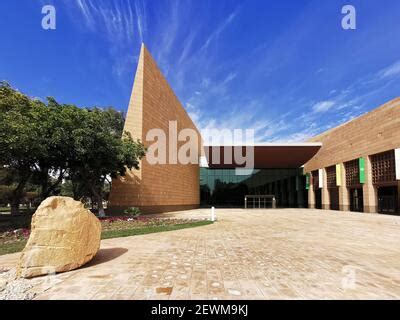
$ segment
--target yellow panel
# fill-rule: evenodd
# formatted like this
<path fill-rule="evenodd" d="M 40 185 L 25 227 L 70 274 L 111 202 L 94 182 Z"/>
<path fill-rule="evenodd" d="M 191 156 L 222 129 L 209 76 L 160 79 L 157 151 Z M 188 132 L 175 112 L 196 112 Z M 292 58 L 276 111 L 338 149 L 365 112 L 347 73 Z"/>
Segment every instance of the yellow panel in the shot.
<path fill-rule="evenodd" d="M 336 167 L 336 184 L 337 186 L 341 186 L 342 184 L 342 168 L 341 164 L 337 164 Z"/>

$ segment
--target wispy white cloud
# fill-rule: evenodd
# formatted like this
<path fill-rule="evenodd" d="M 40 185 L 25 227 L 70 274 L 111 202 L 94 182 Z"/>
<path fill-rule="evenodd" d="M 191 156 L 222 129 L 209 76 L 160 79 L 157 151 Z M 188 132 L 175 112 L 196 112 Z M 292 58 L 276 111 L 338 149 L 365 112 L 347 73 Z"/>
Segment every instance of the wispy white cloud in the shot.
<path fill-rule="evenodd" d="M 128 73 L 131 75 L 133 71 L 134 73 L 135 67 L 134 62 L 138 60 L 138 55 L 133 56 L 129 55 L 122 55 L 117 58 L 116 58 L 114 63 L 112 66 L 112 70 L 113 74 L 119 78 L 122 77 Z"/>
<path fill-rule="evenodd" d="M 221 81 L 214 81 L 208 84 L 209 89 L 208 90 L 208 94 L 214 96 L 214 98 L 219 99 L 224 98 L 229 90 L 230 83 L 236 78 L 237 74 L 233 72 L 231 72 Z"/>
<path fill-rule="evenodd" d="M 81 15 L 85 24 L 91 31 L 96 32 L 100 35 L 104 36 L 115 45 L 122 46 L 128 41 L 134 41 L 136 36 L 142 41 L 144 36 L 144 32 L 146 28 L 145 21 L 144 2 L 140 0 L 135 1 L 135 10 L 133 10 L 130 1 L 114 0 L 116 1 L 92 0 L 74 0 L 76 1 L 65 0 L 66 5 L 72 10 L 73 17 L 77 13 Z"/>
<path fill-rule="evenodd" d="M 147 30 L 146 8 L 144 0 L 135 0 L 134 2 L 129 0 L 116 0 L 112 1 L 106 0 L 64 0 L 65 5 L 72 20 L 80 22 L 76 26 L 94 34 L 95 36 L 103 39 L 109 43 L 108 55 L 111 60 L 110 67 L 113 74 L 122 88 L 129 88 L 131 84 L 126 82 L 126 76 L 130 75 L 134 73 L 137 57 L 132 49 L 139 46 L 146 36 Z"/>
<path fill-rule="evenodd" d="M 144 41 L 145 34 L 147 31 L 147 24 L 145 10 L 145 2 L 143 1 L 135 1 L 135 9 L 137 24 L 138 31 L 140 39 L 140 40 L 143 44 Z M 129 7 L 130 9 L 130 3 L 128 0 Z"/>
<path fill-rule="evenodd" d="M 138 42 L 149 41 L 149 48 L 154 55 L 158 64 L 176 92 L 185 103 L 187 111 L 199 128 L 254 128 L 258 141 L 304 141 L 323 130 L 360 114 L 365 103 L 372 94 L 379 94 L 379 90 L 400 75 L 400 60 L 377 72 L 356 79 L 349 85 L 340 86 L 343 82 L 331 82 L 327 87 L 325 92 L 315 90 L 310 94 L 309 86 L 316 76 L 330 78 L 338 72 L 333 61 L 326 60 L 313 66 L 313 71 L 306 75 L 299 81 L 295 77 L 282 81 L 286 71 L 292 67 L 293 60 L 307 42 L 313 33 L 317 21 L 310 20 L 308 14 L 316 8 L 312 5 L 301 14 L 294 17 L 293 22 L 282 28 L 276 35 L 261 43 L 245 54 L 228 56 L 218 52 L 220 46 L 216 46 L 239 20 L 241 7 L 230 8 L 227 14 L 218 22 L 207 20 L 204 16 L 197 20 L 197 14 L 189 4 L 175 0 L 169 0 L 166 5 L 158 5 L 164 10 L 153 15 L 146 14 L 146 3 L 142 0 L 131 1 L 113 0 L 65 0 L 73 3 L 89 29 L 102 33 L 118 47 L 134 38 Z M 121 55 L 121 50 L 116 50 L 113 71 L 118 77 L 126 72 L 134 73 L 134 58 L 132 51 Z M 272 99 L 272 103 L 258 91 L 252 91 L 252 85 L 261 87 L 260 82 L 269 83 L 265 86 L 266 96 L 280 96 Z M 239 78 L 243 89 L 243 96 L 252 101 L 243 102 L 237 93 Z M 204 28 L 212 24 L 214 28 L 206 34 Z M 284 88 L 277 88 L 277 83 L 284 83 Z M 280 109 L 291 112 L 273 112 Z M 320 117 L 326 113 L 330 117 Z"/>
<path fill-rule="evenodd" d="M 201 128 L 254 128 L 256 132 L 256 142 L 303 142 L 322 132 L 354 119 L 364 113 L 370 97 L 378 94 L 390 84 L 387 80 L 400 74 L 400 61 L 377 72 L 364 75 L 343 88 L 337 87 L 321 97 L 320 101 L 298 103 L 286 113 L 275 117 L 272 121 L 268 120 L 266 104 L 258 109 L 245 104 L 242 109 L 252 115 L 248 119 L 242 118 L 244 113 L 237 111 L 234 117 L 229 114 L 222 114 L 217 117 L 210 117 L 199 109 L 196 115 L 196 120 Z M 238 74 L 236 70 L 224 78 L 218 83 L 209 78 L 203 78 L 201 89 L 206 92 L 203 102 L 206 106 L 211 94 L 215 99 L 231 92 L 229 84 Z M 321 121 L 321 114 L 330 112 L 330 116 Z M 214 85 L 222 85 L 220 90 L 213 90 Z M 280 102 L 284 101 L 289 99 L 284 98 Z M 263 109 L 262 113 L 256 112 Z M 304 112 L 299 116 L 300 111 Z"/>
<path fill-rule="evenodd" d="M 227 76 L 222 82 L 223 85 L 226 85 L 237 77 L 237 74 L 233 72 L 230 72 Z"/>
<path fill-rule="evenodd" d="M 327 111 L 331 109 L 335 104 L 335 102 L 333 101 L 322 101 L 317 103 L 312 107 L 313 111 L 313 112 L 320 113 L 326 112 Z"/>
<path fill-rule="evenodd" d="M 168 75 L 169 70 L 171 66 L 170 63 L 170 54 L 177 37 L 180 30 L 180 2 L 177 0 L 169 0 L 169 6 L 164 10 L 167 10 L 167 15 L 163 20 L 161 24 L 157 29 L 156 44 L 154 48 L 154 52 L 156 53 L 156 60 L 162 69 L 165 75 Z"/>
<path fill-rule="evenodd" d="M 86 23 L 90 28 L 94 29 L 95 25 L 95 24 L 89 5 L 90 7 L 91 2 L 89 1 L 87 2 L 83 0 L 76 0 L 76 4 L 78 7 L 83 16 Z"/>
<path fill-rule="evenodd" d="M 196 37 L 198 32 L 198 28 L 194 30 L 190 30 L 189 34 L 184 41 L 184 46 L 181 54 L 179 57 L 178 61 L 178 65 L 180 66 L 185 62 L 189 55 L 192 49 L 193 43 Z"/>
<path fill-rule="evenodd" d="M 292 133 L 283 137 L 279 137 L 277 138 L 272 140 L 271 142 L 278 143 L 295 143 L 304 142 L 308 140 L 318 134 L 318 130 L 310 128 L 298 132 Z"/>
<path fill-rule="evenodd" d="M 383 69 L 379 72 L 380 77 L 383 78 L 391 77 L 393 76 L 400 75 L 400 60 L 393 64 Z"/>
<path fill-rule="evenodd" d="M 203 78 L 201 82 L 201 86 L 206 89 L 209 87 L 210 83 L 210 79 L 207 77 L 205 78 Z"/>
<path fill-rule="evenodd" d="M 210 34 L 203 45 L 200 50 L 202 51 L 208 48 L 212 41 L 217 40 L 220 35 L 232 22 L 238 14 L 241 7 L 237 7 L 217 28 Z"/>

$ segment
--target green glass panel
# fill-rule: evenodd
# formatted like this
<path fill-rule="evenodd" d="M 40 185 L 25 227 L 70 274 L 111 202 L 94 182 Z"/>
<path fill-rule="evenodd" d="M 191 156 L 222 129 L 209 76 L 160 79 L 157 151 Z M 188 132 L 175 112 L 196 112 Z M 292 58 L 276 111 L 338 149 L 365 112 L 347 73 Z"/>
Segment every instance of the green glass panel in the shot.
<path fill-rule="evenodd" d="M 365 183 L 365 160 L 362 156 L 360 159 L 359 157 L 359 180 L 361 184 Z"/>

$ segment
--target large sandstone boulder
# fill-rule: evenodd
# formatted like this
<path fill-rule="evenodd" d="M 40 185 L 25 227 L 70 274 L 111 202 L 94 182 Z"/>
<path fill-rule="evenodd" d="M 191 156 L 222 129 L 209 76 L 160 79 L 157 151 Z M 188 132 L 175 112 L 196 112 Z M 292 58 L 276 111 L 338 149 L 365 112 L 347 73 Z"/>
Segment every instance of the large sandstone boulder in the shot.
<path fill-rule="evenodd" d="M 83 265 L 92 259 L 96 254 L 100 246 L 101 228 L 100 222 L 93 213 L 84 208 L 83 204 L 68 197 L 57 197 L 48 198 L 42 202 L 33 216 L 31 227 L 31 234 L 27 243 L 21 255 L 17 268 L 17 275 L 21 277 L 28 278 L 51 273 L 63 272 L 75 269 Z"/>

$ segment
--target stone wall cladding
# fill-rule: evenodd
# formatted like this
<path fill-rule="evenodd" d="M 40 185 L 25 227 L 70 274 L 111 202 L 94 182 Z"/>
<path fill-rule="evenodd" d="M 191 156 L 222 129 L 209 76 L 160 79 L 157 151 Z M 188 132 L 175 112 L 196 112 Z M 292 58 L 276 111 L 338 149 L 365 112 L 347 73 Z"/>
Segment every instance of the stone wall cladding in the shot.
<path fill-rule="evenodd" d="M 396 98 L 376 109 L 340 126 L 330 130 L 309 140 L 309 142 L 322 142 L 322 146 L 318 153 L 304 165 L 304 171 L 309 172 L 338 164 L 342 165 L 342 180 L 343 186 L 339 187 L 339 205 L 341 210 L 349 210 L 349 191 L 345 183 L 345 169 L 343 163 L 352 160 L 362 157 L 365 157 L 365 172 L 366 182 L 362 185 L 363 193 L 363 198 L 364 212 L 374 213 L 378 211 L 378 205 L 377 190 L 372 183 L 372 176 L 370 156 L 382 152 L 398 148 L 400 147 L 400 98 Z M 309 204 L 311 208 L 315 205 L 314 193 L 312 189 L 309 193 Z M 323 207 L 329 207 L 329 197 L 323 197 Z M 325 185 L 322 192 L 326 191 Z M 400 182 L 398 189 L 400 194 Z"/>
<path fill-rule="evenodd" d="M 144 158 L 141 162 L 140 170 L 134 170 L 124 177 L 113 181 L 110 197 L 110 206 L 109 213 L 121 212 L 125 208 L 134 206 L 140 208 L 146 213 L 170 211 L 179 208 L 193 208 L 198 207 L 200 202 L 199 181 L 199 164 L 160 164 L 152 165 Z M 200 134 L 193 122 L 188 115 L 154 61 L 147 49 L 143 45 L 142 47 L 125 125 L 125 130 L 131 132 L 133 137 L 141 139 L 147 148 L 151 142 L 144 141 L 149 129 L 158 128 L 164 130 L 167 136 L 167 142 L 169 137 L 168 130 L 169 121 L 177 121 L 178 130 L 185 128 L 194 129 L 197 133 L 200 144 Z M 184 143 L 180 142 L 178 147 Z"/>
<path fill-rule="evenodd" d="M 322 146 L 318 153 L 309 161 L 304 166 L 305 172 L 308 172 L 358 158 L 363 156 L 370 155 L 400 147 L 400 98 L 397 98 L 376 109 L 353 120 L 310 139 L 308 142 L 322 142 Z"/>

